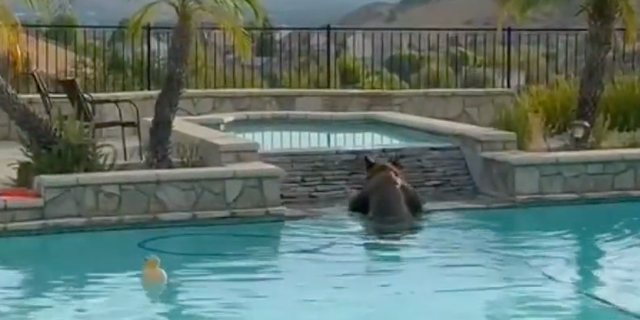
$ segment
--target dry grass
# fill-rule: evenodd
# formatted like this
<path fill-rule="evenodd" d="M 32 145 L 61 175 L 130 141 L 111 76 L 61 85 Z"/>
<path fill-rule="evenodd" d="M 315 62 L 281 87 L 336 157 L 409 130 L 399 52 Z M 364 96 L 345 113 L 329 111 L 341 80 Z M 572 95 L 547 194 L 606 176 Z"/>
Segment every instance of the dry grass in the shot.
<path fill-rule="evenodd" d="M 528 114 L 529 128 L 529 137 L 530 141 L 526 145 L 526 151 L 547 151 L 548 148 L 546 140 L 546 136 L 544 128 L 544 123 L 541 117 L 535 114 Z"/>
<path fill-rule="evenodd" d="M 93 69 L 93 63 L 87 59 L 78 55 L 71 50 L 64 48 L 44 39 L 42 36 L 36 36 L 28 34 L 22 34 L 20 41 L 21 41 L 22 54 L 27 57 L 26 61 L 30 64 L 26 68 L 30 70 L 37 69 L 44 75 L 54 78 L 77 74 L 77 71 L 85 72 L 87 68 Z M 8 47 L 3 44 L 6 42 L 0 41 L 0 54 L 3 58 L 2 65 L 9 65 L 8 64 L 15 65 L 15 61 L 11 61 L 9 57 L 11 56 L 6 50 Z M 82 70 L 76 70 L 76 68 L 82 68 Z"/>
<path fill-rule="evenodd" d="M 640 148 L 640 131 L 635 132 L 608 132 L 606 136 L 601 143 L 600 148 L 604 149 L 627 148 Z"/>
<path fill-rule="evenodd" d="M 607 130 L 609 122 L 600 117 L 594 126 L 594 130 L 592 134 L 592 140 L 591 144 L 594 149 L 599 149 L 640 148 L 640 131 L 632 132 L 619 132 Z M 529 133 L 528 140 L 525 144 L 524 151 L 535 152 L 546 152 L 559 149 L 568 148 L 568 140 L 566 135 L 558 135 L 554 137 L 549 137 L 545 132 L 543 123 L 540 117 L 530 113 L 528 123 Z"/>
<path fill-rule="evenodd" d="M 91 62 L 87 59 L 78 56 L 72 51 L 61 47 L 46 40 L 28 35 L 23 35 L 22 40 L 32 68 L 36 68 L 44 74 L 54 77 L 66 76 L 75 74 L 77 66 L 92 66 Z"/>

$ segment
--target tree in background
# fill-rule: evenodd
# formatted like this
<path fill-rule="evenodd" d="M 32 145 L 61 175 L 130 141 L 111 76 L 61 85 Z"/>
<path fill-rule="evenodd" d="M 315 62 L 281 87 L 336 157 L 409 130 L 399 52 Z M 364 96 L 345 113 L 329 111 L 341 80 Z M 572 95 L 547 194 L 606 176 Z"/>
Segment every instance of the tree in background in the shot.
<path fill-rule="evenodd" d="M 58 135 L 49 122 L 41 117 L 21 101 L 16 92 L 4 78 L 0 77 L 0 110 L 4 111 L 20 130 L 28 142 L 33 146 L 43 150 L 52 150 L 58 140 Z M 20 25 L 20 22 L 14 14 L 7 1 L 0 1 L 0 49 L 10 57 L 14 67 L 21 69 L 23 65 L 22 61 L 26 58 L 23 52 L 23 42 L 24 32 Z M 45 4 L 47 0 L 23 0 L 29 7 L 37 10 L 41 7 L 37 4 Z"/>
<path fill-rule="evenodd" d="M 142 27 L 151 21 L 159 10 L 167 6 L 173 10 L 177 17 L 177 22 L 173 28 L 168 53 L 168 59 L 167 72 L 161 90 L 154 107 L 154 115 L 149 133 L 149 147 L 147 159 L 148 165 L 153 168 L 169 168 L 173 166 L 170 156 L 170 139 L 172 131 L 172 123 L 178 108 L 180 96 L 184 88 L 186 70 L 192 47 L 196 37 L 197 29 L 203 21 L 212 21 L 218 24 L 222 31 L 228 33 L 234 40 L 234 49 L 245 56 L 249 55 L 251 50 L 251 39 L 244 27 L 244 15 L 247 9 L 256 17 L 256 21 L 262 22 L 264 9 L 258 0 L 157 0 L 144 6 L 132 17 L 130 26 L 134 34 L 141 31 Z"/>
<path fill-rule="evenodd" d="M 384 60 L 384 65 L 385 69 L 390 72 L 398 76 L 401 80 L 405 82 L 409 82 L 412 75 L 421 69 L 425 64 L 423 60 L 422 56 L 416 53 L 399 53 L 390 56 Z"/>
<path fill-rule="evenodd" d="M 265 18 L 261 27 L 258 23 L 253 23 L 253 28 L 255 28 L 252 34 L 254 41 L 254 48 L 255 56 L 260 57 L 273 57 L 277 55 L 277 47 L 278 41 L 275 39 L 274 32 L 277 32 L 271 22 L 269 18 Z"/>
<path fill-rule="evenodd" d="M 63 47 L 72 47 L 77 46 L 77 37 L 80 23 L 78 18 L 72 12 L 61 12 L 55 14 L 49 23 L 50 27 L 48 27 L 45 33 L 45 36 Z"/>
<path fill-rule="evenodd" d="M 626 27 L 625 40 L 629 42 L 636 42 L 638 24 L 633 0 L 581 0 L 582 4 L 580 14 L 586 15 L 588 24 L 585 63 L 580 75 L 579 89 L 576 112 L 576 121 L 584 127 L 586 134 L 577 141 L 577 147 L 586 149 L 598 113 L 598 109 L 605 85 L 605 74 L 607 63 L 607 58 L 612 49 L 616 22 L 620 22 Z M 525 18 L 536 9 L 552 5 L 560 5 L 567 2 L 556 0 L 497 0 L 501 11 L 500 26 L 505 17 L 512 15 L 518 20 Z"/>
<path fill-rule="evenodd" d="M 368 73 L 365 67 L 361 61 L 351 55 L 343 55 L 338 58 L 336 63 L 337 75 L 340 81 L 341 87 L 352 87 L 356 85 L 361 84 L 368 75 Z"/>

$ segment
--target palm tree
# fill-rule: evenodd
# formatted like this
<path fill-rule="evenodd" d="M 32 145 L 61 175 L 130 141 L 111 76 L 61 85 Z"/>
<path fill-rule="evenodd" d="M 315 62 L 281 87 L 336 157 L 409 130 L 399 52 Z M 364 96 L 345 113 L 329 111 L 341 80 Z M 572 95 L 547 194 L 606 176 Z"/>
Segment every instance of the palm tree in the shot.
<path fill-rule="evenodd" d="M 203 21 L 212 21 L 218 24 L 223 32 L 230 34 L 234 41 L 235 49 L 244 55 L 249 54 L 251 47 L 250 37 L 244 28 L 244 15 L 248 9 L 255 17 L 257 21 L 262 22 L 264 10 L 258 0 L 157 0 L 142 7 L 131 19 L 131 28 L 134 33 L 139 32 L 145 24 L 149 22 L 162 6 L 171 8 L 177 17 L 177 22 L 173 29 L 168 52 L 168 60 L 167 73 L 160 93 L 154 107 L 154 115 L 149 133 L 149 154 L 147 159 L 149 167 L 158 168 L 170 168 L 172 164 L 170 157 L 170 138 L 172 130 L 172 123 L 178 106 L 181 93 L 184 87 L 184 81 L 187 65 L 193 44 L 196 40 L 197 28 Z"/>
<path fill-rule="evenodd" d="M 0 110 L 4 111 L 20 130 L 27 140 L 35 147 L 46 150 L 51 150 L 58 140 L 59 136 L 52 126 L 50 122 L 41 117 L 22 102 L 20 100 L 16 92 L 4 78 L 0 77 Z M 14 14 L 6 1 L 0 1 L 0 36 L 1 50 L 9 54 L 18 69 L 22 67 L 23 56 L 20 49 L 23 32 L 18 19 Z M 30 8 L 37 9 L 39 3 L 46 3 L 48 0 L 23 0 Z"/>
<path fill-rule="evenodd" d="M 604 88 L 605 69 L 607 64 L 607 57 L 612 49 L 616 23 L 621 22 L 626 28 L 625 38 L 626 42 L 635 42 L 638 26 L 634 0 L 580 0 L 581 4 L 580 14 L 586 15 L 588 25 L 586 38 L 587 42 L 586 47 L 585 64 L 581 72 L 576 119 L 576 124 L 582 126 L 585 130 L 585 135 L 576 141 L 579 148 L 587 148 L 590 134 L 598 114 L 598 107 Z M 572 0 L 497 0 L 501 11 L 501 22 L 504 17 L 512 15 L 518 18 L 524 17 L 536 9 L 550 5 L 559 5 L 566 4 Z"/>

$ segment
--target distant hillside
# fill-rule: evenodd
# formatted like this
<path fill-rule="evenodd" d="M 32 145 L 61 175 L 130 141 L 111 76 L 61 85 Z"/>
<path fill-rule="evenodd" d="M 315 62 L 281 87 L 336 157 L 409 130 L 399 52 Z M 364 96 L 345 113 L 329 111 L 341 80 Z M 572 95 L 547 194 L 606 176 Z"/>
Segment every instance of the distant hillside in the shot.
<path fill-rule="evenodd" d="M 498 16 L 498 9 L 496 5 L 496 0 L 403 0 L 399 4 L 375 3 L 363 6 L 347 14 L 339 20 L 341 25 L 367 27 L 393 27 L 397 28 L 406 27 L 484 27 L 495 26 Z M 564 5 L 547 8 L 537 13 L 519 26 L 552 28 L 573 27 L 584 24 L 583 20 L 575 15 L 579 9 L 580 0 L 573 0 Z"/>
<path fill-rule="evenodd" d="M 275 23 L 296 26 L 319 26 L 329 23 L 336 23 L 343 15 L 360 7 L 380 0 L 324 0 L 320 1 L 314 0 L 261 0 Z M 68 0 L 83 24 L 106 25 L 116 25 L 121 19 L 130 17 L 132 13 L 145 4 L 152 0 L 112 0 L 108 1 L 100 0 Z M 29 12 L 21 0 L 7 0 L 14 9 L 26 19 L 34 21 L 37 17 Z"/>

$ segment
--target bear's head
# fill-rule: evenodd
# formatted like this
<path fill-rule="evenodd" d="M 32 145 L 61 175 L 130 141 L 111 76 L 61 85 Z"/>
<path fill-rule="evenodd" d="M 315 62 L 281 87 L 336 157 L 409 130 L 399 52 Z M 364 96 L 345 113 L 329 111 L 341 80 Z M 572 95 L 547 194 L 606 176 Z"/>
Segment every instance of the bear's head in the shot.
<path fill-rule="evenodd" d="M 387 161 L 379 161 L 369 156 L 365 156 L 364 160 L 365 162 L 365 168 L 367 176 L 367 180 L 379 175 L 387 173 L 392 175 L 399 180 L 403 180 L 402 167 L 397 156 Z"/>

